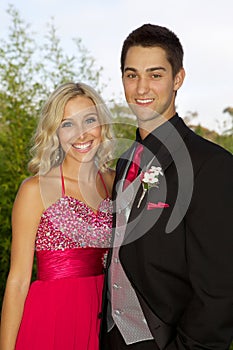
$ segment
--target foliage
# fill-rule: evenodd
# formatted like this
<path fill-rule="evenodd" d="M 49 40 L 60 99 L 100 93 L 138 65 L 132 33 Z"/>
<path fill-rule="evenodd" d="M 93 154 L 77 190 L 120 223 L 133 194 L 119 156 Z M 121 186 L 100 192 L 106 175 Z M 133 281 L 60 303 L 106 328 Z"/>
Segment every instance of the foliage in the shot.
<path fill-rule="evenodd" d="M 29 174 L 27 170 L 27 163 L 29 159 L 30 140 L 34 130 L 41 105 L 51 91 L 59 84 L 68 81 L 82 81 L 91 85 L 100 92 L 105 86 L 100 82 L 101 78 L 102 67 L 95 67 L 95 60 L 82 43 L 80 38 L 74 38 L 76 54 L 70 56 L 64 53 L 60 40 L 57 35 L 53 21 L 48 24 L 48 31 L 42 44 L 38 46 L 35 35 L 30 30 L 30 25 L 24 22 L 15 8 L 10 5 L 7 11 L 13 21 L 9 29 L 9 35 L 7 39 L 0 39 L 0 224 L 0 305 L 4 289 L 9 266 L 9 260 L 11 237 L 11 224 L 10 220 L 12 205 L 19 185 Z M 135 137 L 136 122 L 127 106 L 112 103 L 111 110 L 113 117 L 115 135 L 117 140 L 115 159 L 115 163 L 120 154 L 131 144 Z M 222 135 L 210 131 L 200 126 L 193 127 L 195 132 L 221 145 L 233 153 L 233 135 L 228 131 Z M 189 112 L 188 122 L 197 114 Z M 225 110 L 232 116 L 232 107 Z M 230 349 L 233 350 L 233 344 Z"/>
<path fill-rule="evenodd" d="M 124 104 L 118 104 L 114 103 L 110 108 L 113 119 L 113 126 L 114 134 L 116 139 L 115 146 L 114 155 L 115 161 L 114 159 L 113 165 L 115 165 L 117 160 L 122 153 L 130 146 L 135 138 L 136 124 L 136 118 L 131 116 L 132 114 L 128 106 Z"/>
<path fill-rule="evenodd" d="M 79 38 L 73 39 L 76 54 L 70 56 L 64 53 L 61 43 L 52 20 L 48 25 L 48 31 L 41 45 L 37 44 L 35 33 L 31 32 L 30 27 L 22 18 L 14 6 L 10 5 L 7 12 L 11 19 L 7 38 L 0 38 L 0 164 L 0 271 L 1 275 L 0 284 L 0 302 L 1 299 L 9 266 L 9 255 L 11 239 L 11 209 L 19 184 L 28 176 L 27 167 L 29 156 L 30 140 L 36 125 L 39 111 L 43 102 L 57 85 L 67 81 L 81 81 L 89 84 L 99 91 L 104 88 L 100 82 L 102 67 L 95 67 L 95 60 L 89 53 Z"/>
<path fill-rule="evenodd" d="M 205 128 L 200 125 L 196 125 L 198 126 L 192 126 L 193 130 L 199 135 L 211 141 L 220 145 L 224 148 L 228 150 L 229 152 L 233 153 L 233 134 L 231 133 L 224 133 L 221 135 L 214 131 L 211 131 Z"/>
<path fill-rule="evenodd" d="M 233 107 L 228 107 L 224 109 L 223 112 L 223 113 L 227 113 L 229 114 L 231 119 L 230 122 L 230 127 L 225 130 L 224 134 L 231 135 L 233 134 Z"/>

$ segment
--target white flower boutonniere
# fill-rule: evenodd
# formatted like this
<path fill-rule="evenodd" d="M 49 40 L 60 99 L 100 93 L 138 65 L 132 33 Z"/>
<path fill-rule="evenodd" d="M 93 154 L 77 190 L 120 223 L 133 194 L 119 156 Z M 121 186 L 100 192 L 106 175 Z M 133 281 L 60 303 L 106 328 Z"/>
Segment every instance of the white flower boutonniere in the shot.
<path fill-rule="evenodd" d="M 140 175 L 140 179 L 142 183 L 143 187 L 143 191 L 138 203 L 137 208 L 139 208 L 144 197 L 147 191 L 148 190 L 153 187 L 158 187 L 159 183 L 159 175 L 163 176 L 162 168 L 161 167 L 157 167 L 153 166 L 151 168 L 146 171 L 141 173 Z"/>

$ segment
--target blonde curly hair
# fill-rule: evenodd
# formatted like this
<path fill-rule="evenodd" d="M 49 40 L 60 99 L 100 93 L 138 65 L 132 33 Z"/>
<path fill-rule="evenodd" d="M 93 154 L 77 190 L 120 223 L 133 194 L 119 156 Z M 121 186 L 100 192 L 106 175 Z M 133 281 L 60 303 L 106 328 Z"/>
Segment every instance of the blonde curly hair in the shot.
<path fill-rule="evenodd" d="M 44 175 L 54 167 L 58 166 L 63 162 L 65 155 L 58 138 L 57 131 L 62 121 L 64 113 L 64 109 L 68 101 L 78 96 L 84 96 L 90 98 L 93 102 L 97 110 L 101 130 L 102 142 L 96 154 L 96 162 L 99 168 L 102 172 L 106 171 L 108 162 L 112 159 L 112 142 L 113 138 L 112 123 L 112 119 L 111 114 L 101 97 L 93 88 L 83 83 L 77 83 L 69 82 L 61 85 L 51 94 L 42 109 L 40 119 L 35 134 L 32 139 L 33 145 L 31 149 L 32 158 L 28 164 L 28 168 L 31 173 Z"/>

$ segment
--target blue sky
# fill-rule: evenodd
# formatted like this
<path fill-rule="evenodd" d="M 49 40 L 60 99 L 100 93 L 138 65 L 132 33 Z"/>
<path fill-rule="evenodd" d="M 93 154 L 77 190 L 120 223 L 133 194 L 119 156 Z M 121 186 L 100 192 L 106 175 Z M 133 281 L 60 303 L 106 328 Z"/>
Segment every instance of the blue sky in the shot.
<path fill-rule="evenodd" d="M 120 72 L 120 52 L 123 40 L 132 30 L 144 23 L 153 23 L 166 26 L 175 32 L 181 40 L 185 52 L 184 61 L 186 72 L 186 79 L 178 94 L 177 101 L 178 112 L 182 118 L 189 111 L 198 113 L 198 117 L 193 121 L 211 129 L 219 130 L 219 124 L 229 116 L 223 113 L 223 109 L 229 106 L 233 107 L 233 23 L 232 19 L 233 7 L 232 0 L 215 1 L 211 0 L 164 0 L 159 2 L 155 0 L 80 0 L 10 0 L 1 0 L 0 7 L 0 37 L 3 37 L 10 23 L 10 19 L 6 12 L 9 3 L 14 4 L 25 21 L 31 23 L 31 29 L 41 36 L 46 32 L 46 24 L 53 18 L 64 48 L 69 53 L 73 47 L 72 37 L 81 38 L 85 46 L 96 60 L 98 64 L 104 68 L 103 77 L 108 84 L 108 88 L 104 91 L 103 96 L 107 100 L 113 97 L 119 103 L 123 98 L 123 91 Z"/>

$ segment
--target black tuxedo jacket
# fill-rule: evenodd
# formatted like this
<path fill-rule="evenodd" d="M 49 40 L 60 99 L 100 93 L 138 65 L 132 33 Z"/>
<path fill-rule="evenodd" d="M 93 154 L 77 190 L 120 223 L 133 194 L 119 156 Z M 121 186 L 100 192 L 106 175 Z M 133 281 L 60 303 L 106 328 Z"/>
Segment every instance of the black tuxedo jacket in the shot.
<path fill-rule="evenodd" d="M 166 139 L 161 138 L 161 145 L 152 164 L 163 168 L 164 175 L 160 179 L 159 188 L 150 188 L 138 209 L 137 205 L 142 189 L 140 185 L 131 210 L 124 241 L 119 253 L 121 264 L 138 297 L 152 334 L 160 350 L 208 349 L 219 350 L 228 349 L 233 336 L 233 232 L 232 228 L 233 208 L 233 156 L 221 147 L 198 136 L 178 117 L 178 122 L 170 130 L 165 132 Z M 117 185 L 122 178 L 132 147 L 118 160 L 113 196 L 115 200 L 118 189 Z M 102 333 L 105 330 L 106 296 L 107 270 L 104 291 Z M 167 203 L 170 207 L 149 209 L 147 204 L 159 202 Z M 111 259 L 111 254 L 109 254 L 108 265 Z"/>

